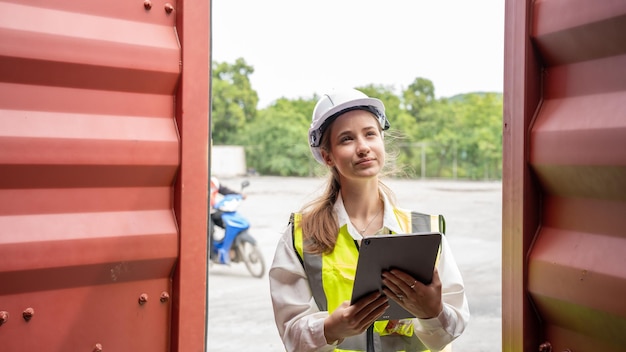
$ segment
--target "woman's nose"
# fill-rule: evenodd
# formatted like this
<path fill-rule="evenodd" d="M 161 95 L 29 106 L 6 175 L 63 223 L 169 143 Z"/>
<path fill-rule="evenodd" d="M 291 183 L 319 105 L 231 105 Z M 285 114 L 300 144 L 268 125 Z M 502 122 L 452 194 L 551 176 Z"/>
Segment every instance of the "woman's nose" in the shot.
<path fill-rule="evenodd" d="M 369 145 L 365 139 L 363 138 L 357 138 L 357 153 L 360 154 L 364 154 L 369 152 L 370 150 Z"/>

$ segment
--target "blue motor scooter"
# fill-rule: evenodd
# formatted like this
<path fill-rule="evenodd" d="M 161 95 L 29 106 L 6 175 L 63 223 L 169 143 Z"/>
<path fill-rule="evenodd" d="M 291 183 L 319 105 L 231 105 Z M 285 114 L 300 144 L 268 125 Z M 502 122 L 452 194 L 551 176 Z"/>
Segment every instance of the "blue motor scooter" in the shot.
<path fill-rule="evenodd" d="M 255 239 L 249 234 L 250 223 L 236 211 L 243 200 L 243 196 L 239 194 L 230 194 L 225 196 L 213 206 L 221 212 L 221 218 L 225 228 L 223 229 L 215 225 L 209 215 L 209 235 L 213 232 L 213 242 L 210 246 L 210 257 L 212 262 L 218 264 L 230 265 L 230 263 L 244 262 L 245 266 L 253 277 L 261 278 L 265 272 L 265 264 L 264 259 Z M 242 190 L 250 184 L 247 180 L 242 182 L 241 187 Z"/>

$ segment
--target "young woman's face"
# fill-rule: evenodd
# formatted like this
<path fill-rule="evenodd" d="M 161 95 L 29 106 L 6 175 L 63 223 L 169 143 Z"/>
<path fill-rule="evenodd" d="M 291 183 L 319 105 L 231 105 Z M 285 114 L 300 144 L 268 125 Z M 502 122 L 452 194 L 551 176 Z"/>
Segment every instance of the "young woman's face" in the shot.
<path fill-rule="evenodd" d="M 332 167 L 336 167 L 340 175 L 346 178 L 353 178 L 372 177 L 378 175 L 384 166 L 385 158 L 385 149 L 379 123 L 370 112 L 362 110 L 353 110 L 339 116 L 331 125 L 329 129 L 329 152 L 322 150 L 322 154 L 327 164 Z"/>

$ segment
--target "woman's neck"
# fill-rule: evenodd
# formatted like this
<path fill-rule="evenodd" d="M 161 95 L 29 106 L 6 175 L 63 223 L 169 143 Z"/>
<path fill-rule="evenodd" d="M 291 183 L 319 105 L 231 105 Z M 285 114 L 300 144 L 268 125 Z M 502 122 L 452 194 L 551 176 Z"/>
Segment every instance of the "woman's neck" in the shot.
<path fill-rule="evenodd" d="M 353 225 L 361 235 L 368 235 L 377 231 L 382 225 L 383 211 L 384 205 L 380 193 L 377 181 L 355 187 L 345 187 L 342 184 L 341 193 L 345 209 Z"/>

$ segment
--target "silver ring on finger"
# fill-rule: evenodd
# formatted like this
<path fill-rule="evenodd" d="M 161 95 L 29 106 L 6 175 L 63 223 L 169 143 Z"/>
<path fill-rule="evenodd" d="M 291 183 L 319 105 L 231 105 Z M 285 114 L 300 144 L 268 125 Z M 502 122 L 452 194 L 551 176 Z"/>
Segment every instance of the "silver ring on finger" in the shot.
<path fill-rule="evenodd" d="M 397 297 L 401 302 L 403 300 L 404 296 L 402 295 L 397 295 Z"/>

